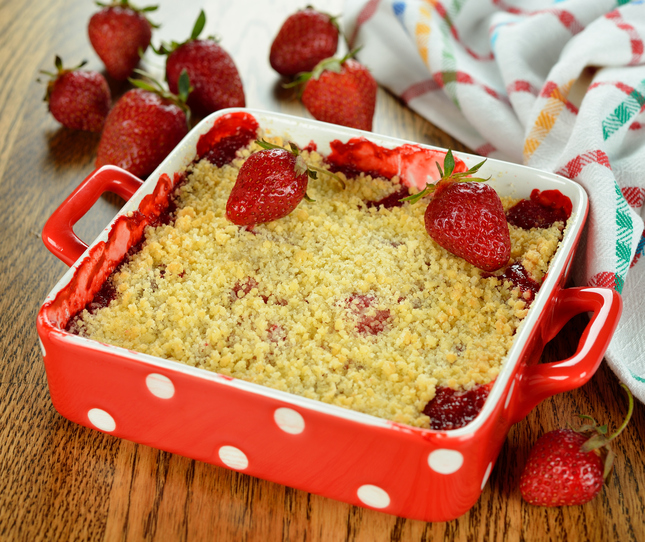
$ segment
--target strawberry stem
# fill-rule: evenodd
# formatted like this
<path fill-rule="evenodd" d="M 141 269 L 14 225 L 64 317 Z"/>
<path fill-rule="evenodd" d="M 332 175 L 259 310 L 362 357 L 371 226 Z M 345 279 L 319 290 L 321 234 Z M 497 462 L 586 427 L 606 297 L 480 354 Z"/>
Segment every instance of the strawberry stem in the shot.
<path fill-rule="evenodd" d="M 327 170 L 306 164 L 303 162 L 308 176 L 313 179 L 317 179 L 317 176 L 316 172 L 322 173 L 332 177 L 341 184 L 342 188 L 345 189 L 346 185 L 342 179 L 334 173 Z M 288 150 L 283 147 L 271 143 L 264 140 L 256 140 L 256 144 L 257 144 L 264 149 L 268 150 L 275 149 L 279 149 Z M 299 157 L 300 151 L 295 143 L 289 142 L 290 151 L 294 156 Z M 315 200 L 307 200 L 311 202 Z"/>
<path fill-rule="evenodd" d="M 151 43 L 151 47 L 154 52 L 159 55 L 169 55 L 174 51 L 184 44 L 198 39 L 206 24 L 206 16 L 204 11 L 202 8 L 194 24 L 189 38 L 183 42 L 179 42 L 172 40 L 170 43 L 161 41 L 163 42 L 156 49 Z M 205 39 L 211 40 L 216 42 L 220 40 L 214 36 L 209 36 Z"/>
<path fill-rule="evenodd" d="M 189 94 L 193 89 L 190 85 L 189 77 L 186 69 L 183 69 L 178 80 L 178 94 L 176 95 L 167 90 L 151 75 L 144 71 L 136 68 L 134 72 L 146 78 L 144 79 L 137 79 L 129 78 L 128 81 L 136 87 L 158 95 L 162 98 L 169 101 L 178 107 L 184 112 L 188 126 L 190 127 L 190 122 L 191 112 L 186 102 Z"/>
<path fill-rule="evenodd" d="M 634 404 L 633 397 L 627 386 L 623 383 L 620 383 L 621 387 L 625 390 L 628 396 L 628 412 L 621 426 L 609 437 L 605 436 L 607 430 L 607 426 L 595 427 L 595 419 L 591 429 L 597 432 L 592 436 L 583 444 L 581 448 L 583 452 L 589 452 L 606 446 L 613 440 L 620 435 L 627 425 L 632 415 Z"/>
<path fill-rule="evenodd" d="M 361 46 L 350 51 L 344 56 L 342 58 L 332 57 L 324 59 L 317 64 L 311 72 L 303 72 L 297 75 L 293 81 L 282 84 L 283 88 L 304 87 L 304 83 L 311 79 L 317 80 L 326 71 L 331 71 L 339 74 L 342 70 L 342 65 L 349 59 L 355 56 L 355 55 L 361 48 Z"/>
<path fill-rule="evenodd" d="M 148 6 L 141 8 L 139 8 L 130 4 L 129 0 L 115 0 L 111 3 L 106 3 L 98 1 L 94 3 L 101 8 L 112 8 L 114 7 L 127 8 L 137 13 L 143 14 L 158 10 L 159 5 L 154 5 Z M 147 20 L 151 27 L 156 29 L 160 28 L 160 25 L 152 22 L 144 15 L 144 18 Z"/>
<path fill-rule="evenodd" d="M 435 191 L 437 185 L 442 182 L 485 182 L 489 180 L 490 176 L 486 179 L 471 177 L 473 174 L 477 173 L 486 161 L 486 159 L 464 172 L 454 173 L 455 163 L 454 157 L 451 149 L 448 149 L 444 158 L 443 171 L 438 162 L 435 162 L 440 178 L 434 183 L 428 183 L 424 189 L 417 193 L 401 199 L 400 201 L 406 201 L 413 204 L 417 202 L 425 196 Z"/>
<path fill-rule="evenodd" d="M 625 390 L 628 396 L 628 411 L 624 421 L 614 434 L 613 434 L 607 439 L 610 441 L 617 437 L 626 427 L 632 415 L 634 406 L 634 402 L 633 397 L 628 387 L 624 383 L 620 383 L 621 387 Z"/>
<path fill-rule="evenodd" d="M 44 70 L 38 72 L 51 78 L 47 83 L 46 93 L 42 101 L 48 102 L 55 82 L 58 78 L 69 72 L 75 71 L 81 68 L 87 64 L 87 60 L 83 60 L 80 64 L 72 68 L 64 68 L 63 62 L 60 56 L 56 55 L 54 63 L 57 71 L 55 73 Z M 41 79 L 37 79 L 37 83 L 42 83 Z"/>

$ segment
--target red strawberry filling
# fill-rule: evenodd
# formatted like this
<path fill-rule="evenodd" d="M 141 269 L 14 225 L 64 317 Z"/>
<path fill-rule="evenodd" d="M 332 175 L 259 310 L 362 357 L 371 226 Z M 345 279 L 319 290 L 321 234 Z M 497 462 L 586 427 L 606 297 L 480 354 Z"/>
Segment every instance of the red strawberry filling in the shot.
<path fill-rule="evenodd" d="M 271 324 L 268 328 L 267 332 L 269 341 L 273 343 L 278 343 L 286 340 L 287 334 L 285 328 L 279 324 Z"/>
<path fill-rule="evenodd" d="M 501 281 L 509 281 L 513 283 L 515 287 L 519 288 L 522 292 L 522 296 L 528 305 L 532 302 L 540 289 L 540 285 L 530 277 L 529 273 L 521 263 L 517 262 L 507 267 L 501 275 L 483 274 L 484 279 L 495 276 Z"/>
<path fill-rule="evenodd" d="M 330 142 L 331 152 L 327 158 L 333 172 L 341 171 L 351 178 L 363 173 L 376 177 L 391 178 L 398 175 L 405 184 L 423 189 L 428 181 L 434 181 L 441 177 L 437 168 L 437 163 L 442 163 L 446 153 L 408 144 L 403 145 L 394 149 L 387 149 L 363 138 L 354 138 L 344 143 L 338 140 Z M 454 173 L 466 171 L 465 163 L 456 157 Z"/>
<path fill-rule="evenodd" d="M 366 204 L 368 208 L 374 207 L 375 208 L 382 206 L 386 209 L 390 209 L 404 205 L 402 199 L 410 195 L 409 190 L 407 187 L 404 186 L 395 192 L 379 200 L 375 201 L 367 201 Z"/>
<path fill-rule="evenodd" d="M 459 391 L 443 386 L 437 387 L 435 397 L 424 408 L 423 413 L 431 417 L 431 430 L 453 430 L 464 426 L 474 420 L 482 409 L 491 388 L 492 384 L 476 386 L 468 391 Z"/>
<path fill-rule="evenodd" d="M 250 293 L 255 288 L 259 290 L 260 289 L 260 285 L 257 280 L 251 277 L 248 277 L 242 281 L 237 281 L 232 288 L 231 295 L 232 297 L 232 301 L 243 297 Z M 272 296 L 262 293 L 258 294 L 265 304 L 268 303 Z M 288 304 L 287 300 L 274 298 L 274 304 L 284 306 Z"/>
<path fill-rule="evenodd" d="M 523 229 L 540 228 L 547 228 L 558 222 L 566 223 L 572 212 L 572 204 L 570 199 L 557 190 L 540 191 L 535 189 L 528 200 L 522 200 L 506 212 L 507 220 L 510 224 Z"/>
<path fill-rule="evenodd" d="M 197 161 L 204 158 L 219 167 L 231 162 L 235 157 L 238 150 L 246 146 L 256 137 L 259 126 L 255 118 L 246 113 L 238 112 L 224 115 L 215 121 L 212 128 L 200 137 L 197 144 Z"/>
<path fill-rule="evenodd" d="M 359 334 L 368 335 L 376 335 L 382 332 L 386 328 L 391 312 L 387 309 L 375 309 L 376 299 L 371 296 L 360 294 L 354 294 L 347 299 L 346 303 L 356 320 L 356 329 Z"/>
<path fill-rule="evenodd" d="M 527 271 L 521 263 L 514 263 L 505 269 L 505 270 L 498 278 L 501 280 L 509 280 L 517 287 L 519 287 L 525 300 L 529 303 L 534 299 L 540 287 L 540 285 L 530 277 Z"/>

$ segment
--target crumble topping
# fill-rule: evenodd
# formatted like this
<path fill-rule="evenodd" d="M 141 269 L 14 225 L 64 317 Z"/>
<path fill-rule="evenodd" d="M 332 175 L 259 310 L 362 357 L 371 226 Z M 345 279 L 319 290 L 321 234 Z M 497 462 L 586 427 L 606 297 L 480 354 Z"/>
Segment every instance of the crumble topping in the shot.
<path fill-rule="evenodd" d="M 147 228 L 145 243 L 110 279 L 118 295 L 107 306 L 95 311 L 82 311 L 74 321 L 74 331 L 91 339 L 179 362 L 413 426 L 430 427 L 430 418 L 422 412 L 439 386 L 464 389 L 494 381 L 511 346 L 516 329 L 528 311 L 528 303 L 518 287 L 483 272 L 437 245 L 424 230 L 424 202 L 386 209 L 366 205 L 399 190 L 399 179 L 373 178 L 367 175 L 346 179 L 344 191 L 338 182 L 322 173 L 309 183 L 308 194 L 315 202 L 304 201 L 287 217 L 249 229 L 233 225 L 225 217 L 226 201 L 245 158 L 261 148 L 253 143 L 220 169 L 204 159 L 188 169 L 187 182 L 179 188 L 175 224 Z M 511 263 L 520 262 L 534 280 L 540 284 L 562 237 L 562 222 L 547 228 L 526 230 L 509 225 L 512 245 Z M 325 169 L 322 156 L 314 151 L 301 153 L 307 163 Z M 502 198 L 505 210 L 519 200 Z"/>

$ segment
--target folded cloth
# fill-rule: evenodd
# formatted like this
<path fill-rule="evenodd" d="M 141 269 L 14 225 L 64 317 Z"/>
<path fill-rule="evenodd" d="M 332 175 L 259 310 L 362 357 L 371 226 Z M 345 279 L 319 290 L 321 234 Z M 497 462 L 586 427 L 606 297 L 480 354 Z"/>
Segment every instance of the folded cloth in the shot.
<path fill-rule="evenodd" d="M 513 161 L 562 175 L 580 183 L 589 194 L 590 208 L 586 231 L 573 274 L 576 285 L 611 287 L 623 295 L 624 313 L 605 357 L 614 371 L 641 401 L 645 402 L 645 309 L 641 303 L 645 289 L 645 270 L 643 222 L 645 194 L 645 59 L 645 6 L 642 1 L 611 0 L 469 0 L 446 2 L 431 0 L 345 0 L 344 24 L 350 47 L 361 47 L 358 59 L 369 68 L 379 83 L 401 98 L 409 107 L 481 155 Z"/>

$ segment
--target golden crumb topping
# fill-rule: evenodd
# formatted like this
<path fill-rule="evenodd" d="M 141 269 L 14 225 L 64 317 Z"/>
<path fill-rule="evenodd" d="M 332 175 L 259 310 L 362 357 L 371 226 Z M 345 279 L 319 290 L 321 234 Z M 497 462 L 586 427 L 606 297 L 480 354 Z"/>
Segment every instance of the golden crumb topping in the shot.
<path fill-rule="evenodd" d="M 310 181 L 308 193 L 314 202 L 304 200 L 288 217 L 248 229 L 231 224 L 225 217 L 226 201 L 245 158 L 260 148 L 254 143 L 229 165 L 218 168 L 204 160 L 191 167 L 186 182 L 179 190 L 176 223 L 147 229 L 145 244 L 111 278 L 118 296 L 107 306 L 92 313 L 83 310 L 75 323 L 77 332 L 92 339 L 179 362 L 413 426 L 429 427 L 429 418 L 422 411 L 439 386 L 465 389 L 494 380 L 511 346 L 516 330 L 529 308 L 514 284 L 490 276 L 438 246 L 426 233 L 423 218 L 425 204 L 405 204 L 391 209 L 368 207 L 365 202 L 380 199 L 398 190 L 399 179 L 386 180 L 363 175 L 345 180 L 346 188 L 324 174 Z M 561 238 L 562 223 L 547 229 L 524 230 L 510 226 L 513 262 L 521 262 L 535 280 L 541 282 Z M 326 167 L 319 153 L 303 151 L 302 156 L 313 166 Z M 503 198 L 505 209 L 517 201 Z"/>

